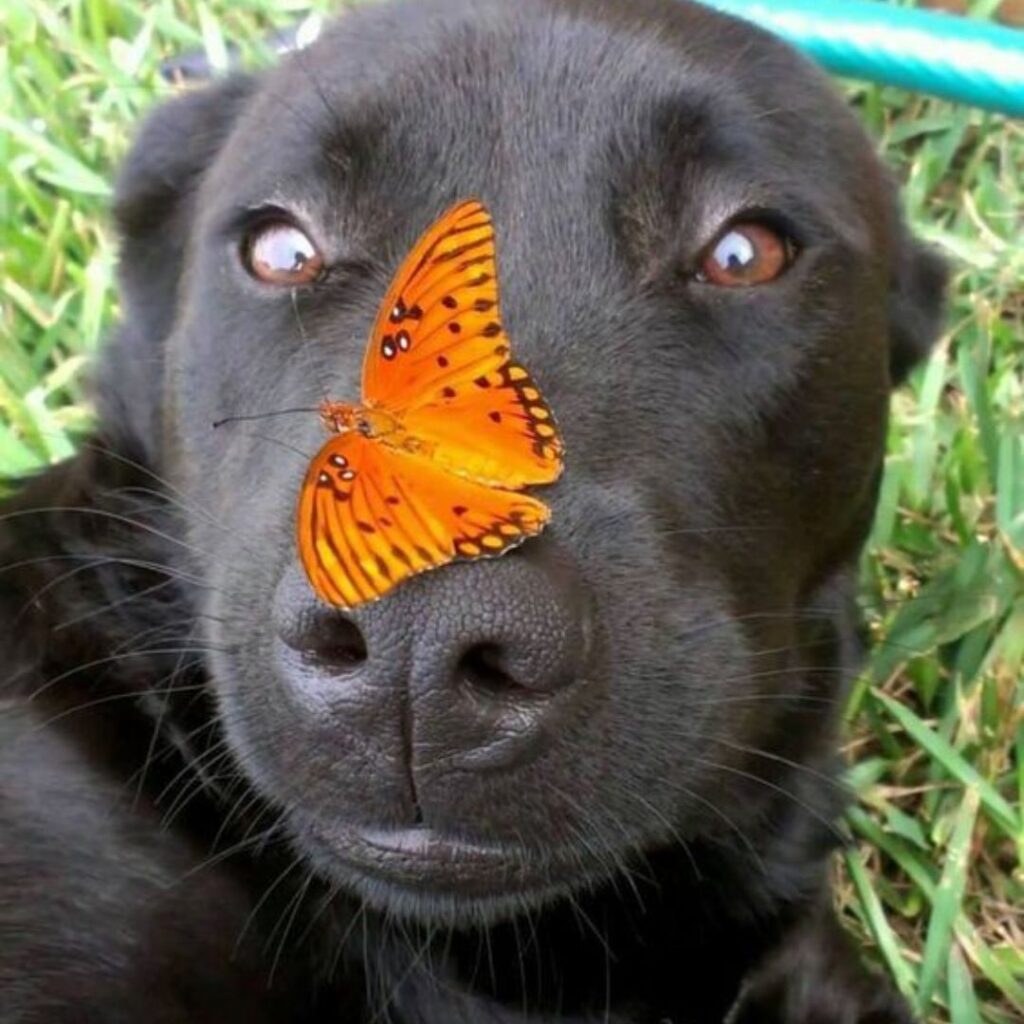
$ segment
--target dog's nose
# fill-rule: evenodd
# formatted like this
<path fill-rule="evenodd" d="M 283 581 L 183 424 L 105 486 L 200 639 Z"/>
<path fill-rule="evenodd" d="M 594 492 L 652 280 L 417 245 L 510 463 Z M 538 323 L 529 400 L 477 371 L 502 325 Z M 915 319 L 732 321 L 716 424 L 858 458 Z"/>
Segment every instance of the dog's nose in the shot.
<path fill-rule="evenodd" d="M 461 566 L 423 591 L 418 602 L 422 627 L 417 638 L 412 676 L 415 690 L 426 691 L 438 688 L 462 692 L 470 699 L 526 700 L 551 695 L 572 685 L 580 673 L 583 642 L 582 602 L 565 568 L 512 555 L 500 561 L 481 561 Z"/>
<path fill-rule="evenodd" d="M 510 767 L 542 750 L 583 692 L 588 630 L 582 590 L 572 567 L 545 548 L 494 559 L 455 564 L 410 580 L 379 601 L 346 612 L 328 607 L 314 599 L 305 579 L 290 572 L 278 589 L 274 617 L 278 636 L 298 656 L 286 673 L 286 684 L 325 709 L 338 708 L 339 722 L 354 713 L 386 732 L 399 725 L 387 719 L 404 716 L 401 729 L 412 776 L 456 769 L 479 771 Z"/>

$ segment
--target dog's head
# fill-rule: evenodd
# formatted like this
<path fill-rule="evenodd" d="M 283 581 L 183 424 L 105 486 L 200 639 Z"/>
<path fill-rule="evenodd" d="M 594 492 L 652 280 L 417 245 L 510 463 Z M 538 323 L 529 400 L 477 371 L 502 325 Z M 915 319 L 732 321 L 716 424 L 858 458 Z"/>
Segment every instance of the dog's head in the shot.
<path fill-rule="evenodd" d="M 543 0 L 515 3 L 430 2 L 355 10 L 311 47 L 260 78 L 234 78 L 159 109 L 139 136 L 119 186 L 126 326 L 106 363 L 107 421 L 123 423 L 187 506 L 188 536 L 220 713 L 234 754 L 259 792 L 283 810 L 292 841 L 326 873 L 378 905 L 423 916 L 489 916 L 625 869 L 635 852 L 746 828 L 779 787 L 770 777 L 784 760 L 815 764 L 829 748 L 846 600 L 841 582 L 866 535 L 881 469 L 889 390 L 929 345 L 941 315 L 942 267 L 903 230 L 892 187 L 859 126 L 819 73 L 782 44 L 747 26 L 684 3 Z M 299 485 L 323 434 L 313 413 L 212 429 L 215 419 L 357 397 L 363 346 L 392 272 L 424 228 L 452 203 L 473 195 L 488 203 L 496 224 L 503 316 L 516 353 L 540 383 L 565 433 L 566 474 L 542 495 L 554 511 L 548 531 L 500 560 L 456 564 L 416 578 L 349 614 L 318 604 L 298 566 L 293 527 Z M 282 261 L 281 285 L 254 278 L 245 256 L 270 231 Z M 289 276 L 292 255 L 319 253 L 326 271 L 314 279 Z"/>

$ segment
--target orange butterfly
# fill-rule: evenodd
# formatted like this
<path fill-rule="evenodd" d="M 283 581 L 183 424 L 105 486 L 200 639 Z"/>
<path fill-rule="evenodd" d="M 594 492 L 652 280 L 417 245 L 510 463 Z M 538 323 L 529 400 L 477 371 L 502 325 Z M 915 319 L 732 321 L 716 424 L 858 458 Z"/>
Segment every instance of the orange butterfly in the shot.
<path fill-rule="evenodd" d="M 375 322 L 364 359 L 360 404 L 324 401 L 318 411 L 331 436 L 312 460 L 301 490 L 297 520 L 298 548 L 315 593 L 328 602 L 347 609 L 381 597 L 405 578 L 461 558 L 497 556 L 542 530 L 551 515 L 547 505 L 518 491 L 529 485 L 551 483 L 563 470 L 563 444 L 551 411 L 525 369 L 510 360 L 510 343 L 500 321 L 494 228 L 488 210 L 478 201 L 466 201 L 449 210 L 424 234 L 396 274 Z"/>

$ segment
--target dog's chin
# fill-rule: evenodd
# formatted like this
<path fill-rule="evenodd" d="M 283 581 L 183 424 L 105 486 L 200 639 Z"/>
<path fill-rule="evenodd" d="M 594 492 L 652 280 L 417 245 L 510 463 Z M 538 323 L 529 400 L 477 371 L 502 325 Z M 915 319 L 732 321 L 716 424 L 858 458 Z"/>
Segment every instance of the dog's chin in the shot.
<path fill-rule="evenodd" d="M 359 827 L 337 822 L 327 823 L 292 813 L 290 825 L 295 844 L 320 873 L 373 908 L 392 916 L 421 923 L 457 927 L 488 926 L 562 899 L 579 890 L 592 888 L 611 877 L 608 861 L 600 862 L 587 852 L 569 848 L 543 851 L 506 843 L 469 841 L 421 826 L 398 828 Z"/>

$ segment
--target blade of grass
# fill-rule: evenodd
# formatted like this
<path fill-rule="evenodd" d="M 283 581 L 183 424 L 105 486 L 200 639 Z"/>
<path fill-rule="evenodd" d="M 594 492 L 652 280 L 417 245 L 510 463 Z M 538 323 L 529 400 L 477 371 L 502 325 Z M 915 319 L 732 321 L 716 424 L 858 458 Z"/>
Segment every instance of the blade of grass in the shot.
<path fill-rule="evenodd" d="M 970 974 L 962 955 L 956 945 L 952 944 L 949 948 L 949 954 L 947 970 L 948 982 L 948 999 L 951 1024 L 983 1024 Z"/>
<path fill-rule="evenodd" d="M 1009 969 L 992 951 L 966 918 L 962 918 L 953 925 L 956 937 L 967 956 L 978 968 L 983 975 L 1024 1018 L 1024 979 Z"/>
<path fill-rule="evenodd" d="M 83 164 L 79 160 L 44 137 L 6 114 L 0 112 L 0 131 L 6 131 L 40 159 L 41 165 L 37 172 L 61 188 L 73 192 L 106 197 L 111 195 L 111 184 Z"/>
<path fill-rule="evenodd" d="M 880 702 L 914 740 L 923 748 L 951 775 L 967 786 L 976 788 L 985 807 L 992 819 L 1012 840 L 1017 841 L 1021 831 L 1020 815 L 996 789 L 991 783 L 942 737 L 928 726 L 909 709 L 882 692 L 875 690 L 872 697 Z"/>
<path fill-rule="evenodd" d="M 968 855 L 980 804 L 980 795 L 976 788 L 968 787 L 965 791 L 962 803 L 956 814 L 953 830 L 947 850 L 946 861 L 936 890 L 926 939 L 917 995 L 917 1008 L 922 1014 L 926 1013 L 949 957 L 954 921 L 960 915 L 966 884 Z"/>
<path fill-rule="evenodd" d="M 912 998 L 916 987 L 913 969 L 901 954 L 901 945 L 887 919 L 881 903 L 872 885 L 871 879 L 858 850 L 850 849 L 844 852 L 845 863 L 857 892 L 868 927 L 876 942 L 898 989 L 908 998 Z"/>

